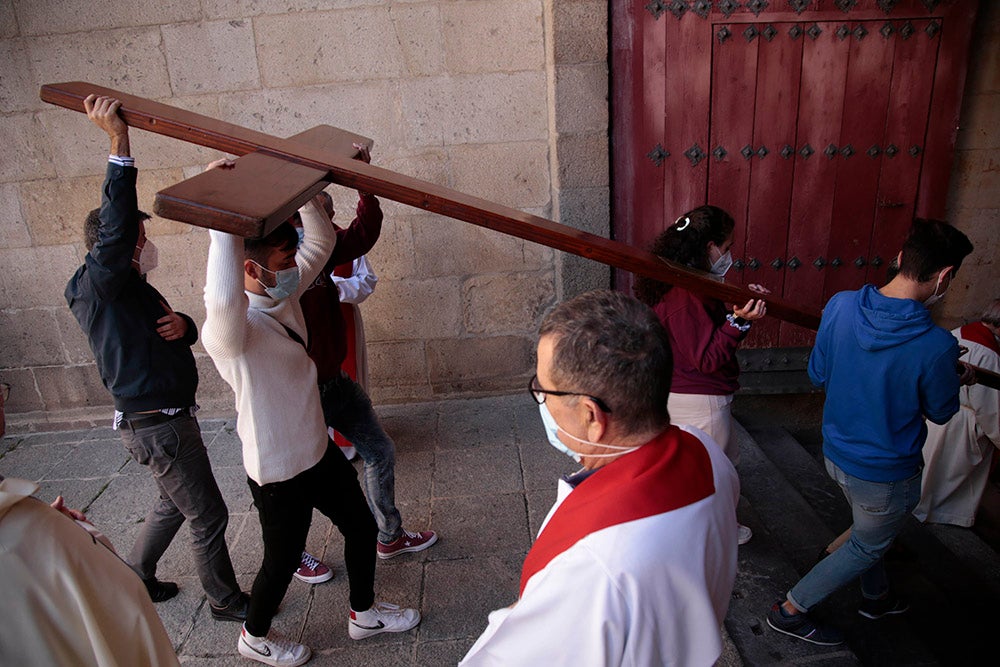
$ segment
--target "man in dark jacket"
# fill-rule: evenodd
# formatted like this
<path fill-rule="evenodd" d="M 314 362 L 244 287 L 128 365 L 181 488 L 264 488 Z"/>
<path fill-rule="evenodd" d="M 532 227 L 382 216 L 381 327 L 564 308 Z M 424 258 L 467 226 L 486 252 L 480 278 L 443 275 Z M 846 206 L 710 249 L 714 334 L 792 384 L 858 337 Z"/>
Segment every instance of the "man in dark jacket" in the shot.
<path fill-rule="evenodd" d="M 215 480 L 194 412 L 198 375 L 191 347 L 197 339 L 197 327 L 189 316 L 173 312 L 162 295 L 147 282 L 145 274 L 156 265 L 155 246 L 146 239 L 143 221 L 150 217 L 138 209 L 135 184 L 137 172 L 130 154 L 128 128 L 118 113 L 120 101 L 91 95 L 84 101 L 88 117 L 110 136 L 111 147 L 101 207 L 88 216 L 85 229 L 86 258 L 69 282 L 64 294 L 74 315 L 87 336 L 104 384 L 114 396 L 115 425 L 132 457 L 150 469 L 160 494 L 147 516 L 127 560 L 144 583 L 154 603 L 177 595 L 177 584 L 156 579 L 156 565 L 186 518 L 190 524 L 198 574 L 216 619 L 242 621 L 246 616 L 247 597 L 238 586 L 225 539 L 229 513 Z"/>

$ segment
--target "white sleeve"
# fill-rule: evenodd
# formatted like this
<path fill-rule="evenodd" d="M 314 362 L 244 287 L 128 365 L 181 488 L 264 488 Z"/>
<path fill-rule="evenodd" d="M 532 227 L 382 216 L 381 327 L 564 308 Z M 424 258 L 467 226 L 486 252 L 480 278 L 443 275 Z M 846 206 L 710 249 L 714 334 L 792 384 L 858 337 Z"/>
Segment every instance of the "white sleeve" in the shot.
<path fill-rule="evenodd" d="M 345 278 L 336 276 L 331 274 L 331 278 L 338 289 L 339 296 L 341 303 L 360 304 L 370 296 L 374 290 L 378 280 L 367 261 L 365 255 L 354 260 L 352 268 L 352 276 Z"/>
<path fill-rule="evenodd" d="M 244 252 L 243 239 L 228 233 L 216 230 L 209 230 L 210 241 L 204 294 L 206 309 L 206 318 L 202 331 L 202 340 L 206 350 L 213 359 L 237 357 L 242 353 L 246 329 L 248 299 L 244 290 Z"/>
<path fill-rule="evenodd" d="M 336 242 L 336 232 L 329 218 L 314 198 L 308 202 L 299 209 L 304 232 L 304 238 L 296 253 L 296 263 L 300 270 L 300 282 L 295 299 L 299 298 L 304 291 L 308 289 L 325 265 L 333 250 Z"/>

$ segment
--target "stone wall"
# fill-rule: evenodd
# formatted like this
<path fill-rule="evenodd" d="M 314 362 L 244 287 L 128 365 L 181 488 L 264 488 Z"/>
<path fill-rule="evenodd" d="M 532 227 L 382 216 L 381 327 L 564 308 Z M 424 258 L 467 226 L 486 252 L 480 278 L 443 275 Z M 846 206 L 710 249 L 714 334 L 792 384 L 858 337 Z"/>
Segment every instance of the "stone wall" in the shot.
<path fill-rule="evenodd" d="M 969 71 L 967 79 L 948 198 L 948 220 L 968 235 L 976 248 L 966 261 L 938 309 L 938 323 L 949 328 L 977 319 L 986 305 L 993 300 L 1000 298 L 1000 174 L 1000 3 L 981 0 L 970 52 Z"/>
<path fill-rule="evenodd" d="M 86 341 L 63 301 L 63 287 L 85 255 L 80 232 L 85 212 L 99 204 L 108 140 L 84 115 L 46 105 L 37 96 L 42 83 L 84 80 L 281 136 L 294 134 L 322 122 L 373 137 L 375 164 L 605 235 L 608 231 L 606 3 L 566 0 L 132 0 L 0 0 L 0 208 L 0 379 L 13 385 L 6 412 L 30 429 L 108 417 L 110 397 L 101 384 Z M 544 310 L 565 293 L 609 284 L 608 269 L 584 261 L 570 265 L 550 249 L 386 201 L 383 238 L 369 256 L 381 282 L 364 307 L 374 400 L 391 402 L 506 391 L 523 386 L 532 372 L 535 333 Z M 172 305 L 202 323 L 207 232 L 156 218 L 147 227 L 160 249 L 160 266 L 150 277 Z M 150 208 L 155 191 L 199 171 L 217 152 L 133 130 L 141 206 Z M 199 344 L 195 349 L 201 375 L 200 401 L 210 412 L 232 409 L 231 394 Z M 341 224 L 351 221 L 355 193 L 331 186 Z"/>

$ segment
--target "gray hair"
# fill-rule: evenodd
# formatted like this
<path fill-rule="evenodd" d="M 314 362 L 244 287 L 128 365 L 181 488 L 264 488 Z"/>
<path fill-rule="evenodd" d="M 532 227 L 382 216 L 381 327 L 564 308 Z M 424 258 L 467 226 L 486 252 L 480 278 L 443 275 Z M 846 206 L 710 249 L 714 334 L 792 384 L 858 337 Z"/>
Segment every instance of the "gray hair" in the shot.
<path fill-rule="evenodd" d="M 670 423 L 667 408 L 673 363 L 668 334 L 651 309 L 632 297 L 610 290 L 594 290 L 557 305 L 545 318 L 540 328 L 540 336 L 552 336 L 554 340 L 551 376 L 560 391 L 573 391 L 599 398 L 607 405 L 617 423 L 629 434 L 664 428 Z"/>
<path fill-rule="evenodd" d="M 996 299 L 985 308 L 982 315 L 981 320 L 989 325 L 1000 327 L 1000 299 Z"/>

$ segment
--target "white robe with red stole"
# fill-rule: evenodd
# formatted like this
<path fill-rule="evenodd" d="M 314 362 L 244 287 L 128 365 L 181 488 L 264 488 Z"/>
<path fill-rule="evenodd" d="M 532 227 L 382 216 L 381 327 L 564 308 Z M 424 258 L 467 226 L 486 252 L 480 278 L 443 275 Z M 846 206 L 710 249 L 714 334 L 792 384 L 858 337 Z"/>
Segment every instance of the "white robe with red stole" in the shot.
<path fill-rule="evenodd" d="M 497 665 L 649 666 L 654 665 L 712 665 L 722 652 L 720 627 L 726 613 L 736 571 L 737 537 L 735 508 L 740 494 L 737 473 L 721 449 L 701 430 L 671 427 L 651 442 L 594 472 L 575 488 L 562 479 L 559 485 L 558 497 L 523 565 L 520 599 L 513 606 L 490 613 L 488 627 L 459 665 L 466 667 Z"/>

